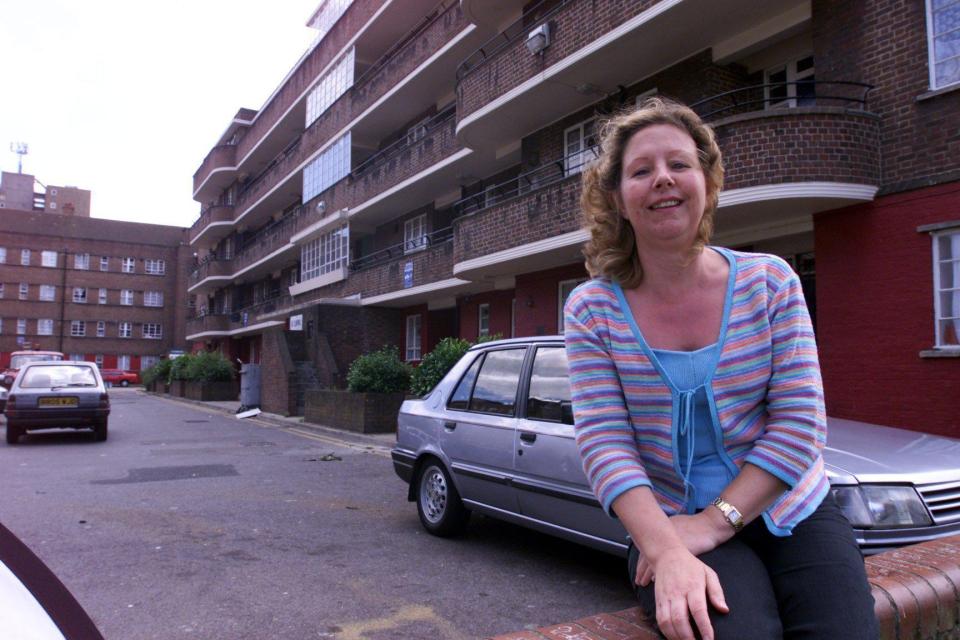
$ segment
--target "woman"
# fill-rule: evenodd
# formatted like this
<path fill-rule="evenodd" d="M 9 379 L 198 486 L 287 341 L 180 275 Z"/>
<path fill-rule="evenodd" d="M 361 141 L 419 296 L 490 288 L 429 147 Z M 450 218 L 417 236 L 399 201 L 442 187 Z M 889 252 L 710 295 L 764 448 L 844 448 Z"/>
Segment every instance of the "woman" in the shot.
<path fill-rule="evenodd" d="M 584 253 L 592 278 L 571 293 L 564 311 L 578 445 L 587 477 L 606 511 L 620 519 L 631 536 L 630 569 L 640 603 L 669 639 L 695 638 L 875 638 L 878 633 L 864 567 L 850 527 L 830 496 L 821 453 L 826 441 L 826 423 L 815 341 L 798 278 L 781 258 L 708 247 L 723 176 L 720 153 L 711 130 L 687 107 L 653 98 L 636 111 L 613 118 L 603 129 L 600 158 L 584 175 L 582 203 L 590 238 Z"/>

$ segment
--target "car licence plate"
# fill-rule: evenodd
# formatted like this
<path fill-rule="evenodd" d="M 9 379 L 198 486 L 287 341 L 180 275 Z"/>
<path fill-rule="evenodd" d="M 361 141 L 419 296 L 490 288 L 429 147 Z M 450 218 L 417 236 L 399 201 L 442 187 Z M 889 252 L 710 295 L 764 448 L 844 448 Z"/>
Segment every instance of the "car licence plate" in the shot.
<path fill-rule="evenodd" d="M 43 407 L 77 407 L 79 403 L 78 401 L 78 397 L 72 396 L 59 396 L 55 397 L 41 397 L 38 401 L 38 406 Z"/>

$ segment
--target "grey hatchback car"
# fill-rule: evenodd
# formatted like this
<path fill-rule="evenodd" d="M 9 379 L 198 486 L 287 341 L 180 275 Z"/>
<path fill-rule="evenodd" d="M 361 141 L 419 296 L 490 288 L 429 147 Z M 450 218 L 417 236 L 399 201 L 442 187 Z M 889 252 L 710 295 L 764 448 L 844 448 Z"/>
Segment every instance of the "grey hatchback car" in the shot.
<path fill-rule="evenodd" d="M 471 348 L 436 387 L 423 398 L 405 401 L 399 413 L 397 443 L 391 454 L 396 473 L 409 484 L 408 499 L 416 502 L 421 522 L 430 533 L 443 536 L 461 532 L 473 511 L 620 555 L 627 553 L 626 532 L 618 521 L 607 516 L 589 488 L 575 444 L 566 357 L 562 335 L 488 342 Z M 866 554 L 960 533 L 960 440 L 852 421 L 830 418 L 825 460 L 833 494 L 852 524 L 862 551 Z"/>

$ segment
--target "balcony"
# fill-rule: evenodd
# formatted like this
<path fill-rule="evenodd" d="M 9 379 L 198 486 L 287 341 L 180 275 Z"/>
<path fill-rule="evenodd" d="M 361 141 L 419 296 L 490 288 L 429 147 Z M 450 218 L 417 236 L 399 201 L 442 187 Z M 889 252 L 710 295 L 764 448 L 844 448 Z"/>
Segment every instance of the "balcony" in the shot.
<path fill-rule="evenodd" d="M 237 146 L 233 144 L 222 144 L 212 148 L 193 177 L 194 199 L 201 202 L 213 200 L 236 178 L 237 162 L 236 154 Z"/>
<path fill-rule="evenodd" d="M 189 234 L 189 245 L 211 247 L 229 234 L 233 226 L 234 210 L 233 205 L 213 205 L 204 209 L 191 227 Z"/>
<path fill-rule="evenodd" d="M 209 337 L 227 335 L 233 327 L 231 320 L 231 314 L 224 314 L 208 314 L 187 319 L 186 326 L 187 340 L 194 340 Z"/>
<path fill-rule="evenodd" d="M 747 43 L 753 28 L 773 24 L 795 24 L 798 10 L 809 20 L 809 6 L 798 0 L 773 0 L 761 3 L 750 0 L 730 0 L 722 3 L 705 0 L 639 0 L 635 2 L 595 3 L 588 0 L 560 0 L 548 8 L 538 4 L 464 60 L 457 72 L 458 138 L 471 149 L 497 149 L 541 128 L 543 122 L 551 122 L 617 93 L 624 80 L 643 79 L 720 43 Z M 531 30 L 549 23 L 549 43 L 538 53 L 529 52 L 526 41 Z"/>
<path fill-rule="evenodd" d="M 202 261 L 191 273 L 189 277 L 188 291 L 193 294 L 201 294 L 207 291 L 219 288 L 230 282 L 233 271 L 233 263 L 231 259 L 208 258 Z"/>

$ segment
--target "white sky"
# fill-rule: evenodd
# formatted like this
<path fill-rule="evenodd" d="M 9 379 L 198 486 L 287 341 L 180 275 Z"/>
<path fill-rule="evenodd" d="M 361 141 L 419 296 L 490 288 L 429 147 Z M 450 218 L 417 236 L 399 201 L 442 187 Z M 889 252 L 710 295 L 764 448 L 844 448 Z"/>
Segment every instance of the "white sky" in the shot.
<path fill-rule="evenodd" d="M 199 214 L 199 203 L 192 200 L 192 175 L 240 107 L 259 109 L 316 36 L 316 31 L 304 26 L 320 0 L 168 0 L 159 4 L 129 0 L 0 0 L 0 170 L 17 171 L 17 156 L 9 150 L 12 141 L 29 143 L 22 169 L 44 183 L 92 190 L 91 216 L 189 227 Z"/>

